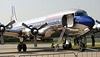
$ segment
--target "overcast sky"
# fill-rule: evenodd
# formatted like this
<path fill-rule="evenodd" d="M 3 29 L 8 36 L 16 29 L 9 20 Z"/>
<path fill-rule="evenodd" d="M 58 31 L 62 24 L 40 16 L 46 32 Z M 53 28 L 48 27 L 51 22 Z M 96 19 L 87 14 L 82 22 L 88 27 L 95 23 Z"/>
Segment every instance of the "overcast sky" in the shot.
<path fill-rule="evenodd" d="M 3 24 L 8 24 L 6 23 L 10 22 L 11 11 L 11 7 L 13 3 L 15 6 L 16 11 L 15 9 L 16 13 L 16 14 L 18 21 L 26 20 L 27 19 L 31 19 L 37 17 L 39 17 L 47 15 L 58 12 L 64 11 L 70 9 L 78 9 L 76 8 L 82 9 L 86 11 L 87 11 L 88 15 L 94 17 L 92 18 L 100 20 L 100 0 L 0 0 L 0 22 Z"/>

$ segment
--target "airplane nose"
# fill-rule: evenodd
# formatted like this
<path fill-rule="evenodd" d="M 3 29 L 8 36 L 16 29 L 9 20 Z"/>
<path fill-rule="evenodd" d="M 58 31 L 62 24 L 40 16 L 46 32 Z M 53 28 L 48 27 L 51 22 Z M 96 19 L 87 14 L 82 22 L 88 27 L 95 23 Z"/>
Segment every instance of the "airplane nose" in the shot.
<path fill-rule="evenodd" d="M 90 27 L 91 29 L 93 27 L 95 23 L 93 18 L 92 18 L 88 16 L 77 16 L 73 17 L 75 18 L 75 23 L 77 23 L 85 25 Z"/>

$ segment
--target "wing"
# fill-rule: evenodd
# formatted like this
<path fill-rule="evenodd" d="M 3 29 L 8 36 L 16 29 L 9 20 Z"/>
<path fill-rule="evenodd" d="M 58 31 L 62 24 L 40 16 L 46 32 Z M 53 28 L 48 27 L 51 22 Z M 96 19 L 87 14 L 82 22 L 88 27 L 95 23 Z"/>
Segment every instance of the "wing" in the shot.
<path fill-rule="evenodd" d="M 17 37 L 21 35 L 21 31 L 20 30 L 16 30 L 6 29 L 4 35 L 12 36 Z"/>

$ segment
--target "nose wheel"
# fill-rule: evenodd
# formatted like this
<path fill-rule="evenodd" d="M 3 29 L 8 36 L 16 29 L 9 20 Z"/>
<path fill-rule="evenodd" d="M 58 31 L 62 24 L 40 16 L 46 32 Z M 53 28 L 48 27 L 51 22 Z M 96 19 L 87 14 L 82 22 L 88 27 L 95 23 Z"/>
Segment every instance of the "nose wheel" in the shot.
<path fill-rule="evenodd" d="M 21 51 L 22 49 L 24 52 L 28 49 L 27 48 L 26 44 L 21 43 L 19 44 L 18 44 L 17 48 L 20 53 Z"/>

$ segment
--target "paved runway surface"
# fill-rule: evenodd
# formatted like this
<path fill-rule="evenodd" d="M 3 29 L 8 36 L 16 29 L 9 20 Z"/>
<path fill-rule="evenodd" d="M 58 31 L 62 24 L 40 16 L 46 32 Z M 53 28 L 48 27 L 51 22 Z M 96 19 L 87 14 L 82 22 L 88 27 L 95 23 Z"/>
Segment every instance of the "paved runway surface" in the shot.
<path fill-rule="evenodd" d="M 78 53 L 79 51 L 78 49 L 70 49 L 70 50 L 64 50 L 61 48 L 58 51 L 54 51 L 54 49 L 53 48 L 50 48 L 50 44 L 38 44 L 38 47 L 37 48 L 34 48 L 34 45 L 33 44 L 27 44 L 28 49 L 27 52 L 19 52 L 17 51 L 17 44 L 5 44 L 5 45 L 0 45 L 0 56 L 8 56 L 8 55 L 14 55 L 15 57 L 18 57 L 19 55 L 36 55 L 36 54 L 55 54 L 55 53 L 69 53 L 70 52 Z M 93 51 L 86 50 L 85 52 L 93 52 Z M 97 54 L 95 53 L 95 56 L 94 57 L 98 57 L 98 56 L 96 56 L 98 53 Z M 100 54 L 100 51 L 99 54 Z M 92 53 L 91 53 L 92 54 Z M 94 53 L 93 54 L 94 54 Z"/>

